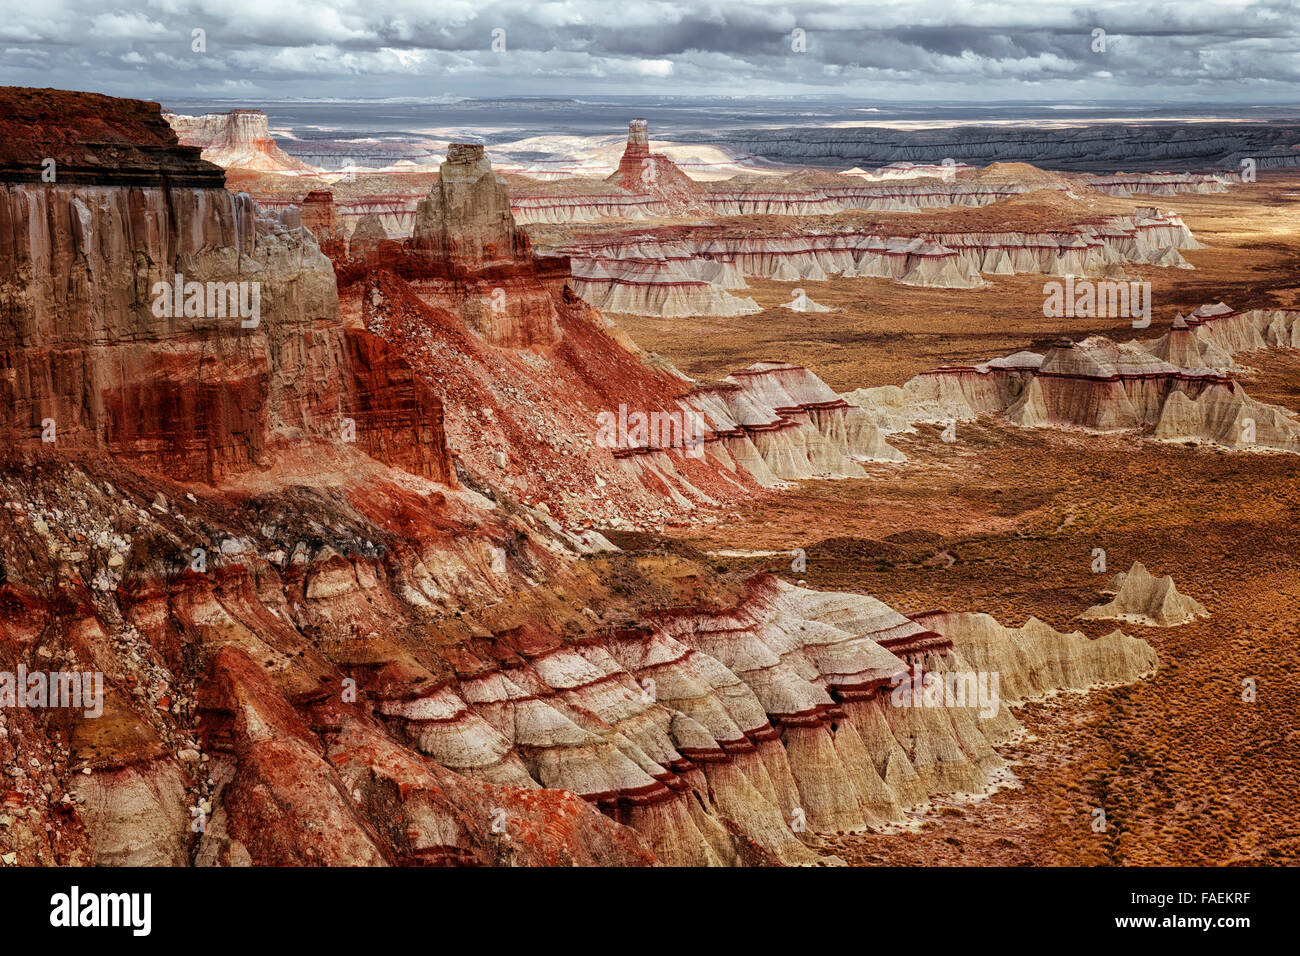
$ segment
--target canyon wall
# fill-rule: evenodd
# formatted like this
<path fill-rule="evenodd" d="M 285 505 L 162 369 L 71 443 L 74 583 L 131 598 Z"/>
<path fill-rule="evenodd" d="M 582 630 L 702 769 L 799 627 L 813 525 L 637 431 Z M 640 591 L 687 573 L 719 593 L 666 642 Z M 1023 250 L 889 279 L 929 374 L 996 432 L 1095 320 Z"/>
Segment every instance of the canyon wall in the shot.
<path fill-rule="evenodd" d="M 21 865 L 732 865 L 833 862 L 816 832 L 892 823 L 936 793 L 984 791 L 1004 763 L 994 748 L 1019 730 L 1001 700 L 895 695 L 906 672 L 966 673 L 969 652 L 1028 696 L 1141 678 L 1158 663 L 1149 645 L 1117 633 L 1096 642 L 1030 625 L 1013 634 L 986 620 L 971 641 L 863 595 L 812 591 L 764 575 L 724 574 L 684 556 L 619 550 L 582 515 L 603 497 L 605 512 L 648 521 L 726 506 L 802 476 L 861 474 L 861 460 L 899 460 L 865 410 L 843 399 L 802 366 L 761 361 L 717 383 L 696 383 L 648 362 L 572 290 L 567 260 L 534 255 L 510 216 L 506 194 L 474 147 L 454 147 L 411 241 L 392 240 L 377 220 L 330 260 L 296 214 L 271 218 L 222 188 L 222 172 L 176 141 L 155 104 L 49 91 L 4 90 L 1 147 L 0 436 L 0 661 L 7 670 L 57 668 L 103 675 L 99 710 L 6 706 L 0 716 L 0 758 L 7 769 L 2 849 Z M 152 288 L 178 274 L 198 284 L 259 281 L 257 320 L 211 314 L 205 297 L 170 314 Z M 639 412 L 697 412 L 707 425 L 699 436 L 616 428 L 608 448 L 589 437 L 620 404 Z M 332 217 L 321 196 L 308 217 L 326 232 Z M 43 157 L 55 158 L 59 179 L 42 181 Z"/>
<path fill-rule="evenodd" d="M 181 147 L 153 104 L 10 89 L 4 96 L 11 154 L 0 159 L 0 234 L 6 237 L 0 261 L 0 437 L 14 449 L 103 449 L 178 476 L 208 480 L 264 464 L 271 444 L 304 441 L 338 444 L 351 418 L 358 446 L 431 476 L 450 477 L 450 462 L 441 438 L 441 408 L 427 390 L 415 386 L 405 365 L 361 330 L 342 328 L 331 266 L 308 230 L 259 214 L 251 200 L 225 191 L 223 171 L 199 158 L 197 149 Z M 57 163 L 54 182 L 44 182 L 27 164 L 43 157 Z M 82 137 L 68 142 L 51 123 L 72 124 Z M 21 141 L 31 151 L 14 156 Z"/>
<path fill-rule="evenodd" d="M 472 474 L 522 501 L 541 505 L 566 526 L 589 526 L 592 521 L 649 526 L 717 511 L 769 487 L 806 477 L 862 475 L 861 461 L 902 461 L 867 421 L 808 370 L 776 363 L 760 364 L 720 383 L 693 383 L 670 368 L 655 368 L 577 293 L 593 275 L 572 275 L 567 257 L 536 256 L 510 213 L 506 187 L 493 174 L 480 146 L 454 146 L 429 199 L 421 203 L 420 225 L 411 241 L 384 240 L 376 225 L 367 238 L 354 233 L 346 253 L 335 257 L 344 321 L 383 337 L 402 353 L 447 408 L 447 430 L 458 459 Z M 691 302 L 658 260 L 648 260 L 640 278 L 665 294 L 659 306 L 689 315 Z M 740 275 L 702 267 L 690 284 L 693 294 L 709 295 L 713 282 L 744 285 Z M 770 379 L 786 386 L 759 387 Z"/>

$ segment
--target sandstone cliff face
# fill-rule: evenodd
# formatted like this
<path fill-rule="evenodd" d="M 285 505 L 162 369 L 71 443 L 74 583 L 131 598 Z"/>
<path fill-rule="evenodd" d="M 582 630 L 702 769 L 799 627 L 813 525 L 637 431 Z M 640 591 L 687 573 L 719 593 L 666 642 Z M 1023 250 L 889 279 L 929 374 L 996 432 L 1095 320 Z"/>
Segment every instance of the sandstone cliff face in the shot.
<path fill-rule="evenodd" d="M 263 492 L 191 493 L 105 460 L 92 472 L 68 462 L 0 467 L 5 508 L 0 517 L 4 580 L 0 587 L 0 654 L 3 664 L 100 670 L 106 687 L 102 716 L 5 710 L 0 749 L 10 773 L 8 806 L 20 811 L 0 839 L 25 862 L 198 865 L 634 864 L 654 861 L 644 842 L 574 795 L 467 778 L 401 745 L 385 727 L 384 702 L 421 697 L 450 675 L 457 643 L 471 636 L 458 621 L 509 599 L 537 615 L 536 582 L 559 576 L 584 545 L 519 517 L 494 512 L 484 499 L 358 459 L 347 477 L 299 477 L 297 485 L 259 485 Z M 191 558 L 195 545 L 212 549 L 198 571 Z M 451 629 L 446 640 L 432 637 L 438 619 Z M 443 645 L 449 658 L 428 653 Z"/>
<path fill-rule="evenodd" d="M 300 207 L 300 218 L 303 227 L 313 234 L 321 251 L 331 259 L 342 257 L 346 254 L 347 231 L 334 200 L 333 194 L 328 190 L 312 190 L 305 197 Z"/>
<path fill-rule="evenodd" d="M 438 184 L 418 206 L 413 236 L 415 247 L 436 259 L 477 264 L 524 258 L 528 253 L 527 236 L 515 226 L 505 184 L 497 179 L 481 145 L 451 144 Z"/>
<path fill-rule="evenodd" d="M 0 167 L 0 236 L 6 237 L 0 255 L 0 437 L 17 448 L 105 449 L 179 476 L 211 480 L 261 464 L 274 443 L 310 439 L 338 445 L 358 394 L 350 363 L 365 354 L 373 405 L 375 374 L 397 366 L 353 342 L 366 333 L 341 329 L 332 270 L 308 231 L 259 214 L 251 201 L 222 189 L 223 173 L 182 146 L 150 105 L 101 98 L 66 102 L 70 117 L 94 113 L 72 142 L 39 142 L 49 106 L 43 95 L 7 90 L 9 144 L 30 139 L 34 156 L 48 149 L 59 170 L 53 183 L 30 182 L 30 172 L 18 161 Z M 423 474 L 450 475 L 436 403 L 420 406 L 423 422 L 411 417 L 414 406 L 394 411 L 405 429 L 423 433 L 432 443 L 404 454 Z M 365 446 L 384 443 L 368 432 L 374 408 L 366 408 L 356 435 Z"/>
<path fill-rule="evenodd" d="M 1170 362 L 1188 368 L 1206 368 L 1224 372 L 1236 371 L 1238 367 L 1234 359 L 1237 353 L 1276 348 L 1287 349 L 1300 348 L 1300 310 L 1275 309 L 1239 311 L 1222 302 L 1202 305 L 1186 316 L 1180 314 L 1175 317 L 1168 333 L 1150 344 L 1150 352 Z"/>

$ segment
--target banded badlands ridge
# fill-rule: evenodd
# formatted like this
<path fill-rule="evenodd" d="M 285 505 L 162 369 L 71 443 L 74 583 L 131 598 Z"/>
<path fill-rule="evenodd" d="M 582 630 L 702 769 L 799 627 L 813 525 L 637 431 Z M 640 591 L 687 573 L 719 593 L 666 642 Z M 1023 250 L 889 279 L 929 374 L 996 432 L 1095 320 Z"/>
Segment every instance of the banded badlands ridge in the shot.
<path fill-rule="evenodd" d="M 729 290 L 745 289 L 745 278 L 767 278 L 782 282 L 820 282 L 832 276 L 847 278 L 888 278 L 905 285 L 955 289 L 980 288 L 986 284 L 982 274 L 1002 275 L 1026 272 L 1054 275 L 1125 277 L 1124 266 L 1187 267 L 1179 250 L 1197 247 L 1185 225 L 1153 208 L 1139 208 L 1133 215 L 1049 232 L 924 232 L 895 235 L 853 230 L 733 237 L 723 228 L 669 229 L 608 241 L 588 241 L 559 247 L 572 259 L 579 293 L 605 311 L 669 317 L 746 314 L 761 311 L 754 300 L 731 295 Z"/>
<path fill-rule="evenodd" d="M 962 171 L 932 187 L 934 207 L 723 213 L 634 126 L 621 168 L 597 188 L 663 204 L 655 222 L 525 222 L 513 178 L 499 179 L 481 146 L 452 144 L 401 228 L 373 208 L 350 219 L 328 184 L 257 168 L 270 148 L 223 152 L 244 184 L 292 179 L 291 201 L 228 192 L 224 172 L 178 141 L 155 104 L 82 94 L 5 89 L 0 234 L 12 237 L 1 268 L 1 417 L 0 617 L 6 666 L 93 668 L 106 675 L 104 715 L 6 709 L 0 744 L 9 778 L 0 848 L 24 864 L 750 865 L 861 862 L 861 841 L 884 841 L 954 795 L 982 794 L 1014 780 L 1007 748 L 1022 746 L 1021 710 L 1074 690 L 1114 694 L 1162 674 L 1167 652 L 1145 633 L 1064 631 L 1030 614 L 1019 627 L 979 611 L 994 593 L 918 605 L 772 573 L 677 543 L 683 535 L 726 535 L 756 509 L 778 516 L 814 489 L 933 479 L 900 448 L 933 421 L 1081 428 L 1090 442 L 1112 431 L 1297 451 L 1294 416 L 1240 393 L 1238 355 L 1298 344 L 1293 310 L 1199 307 L 1156 340 L 1121 344 L 1094 336 L 862 390 L 826 382 L 810 364 L 754 353 L 716 377 L 692 376 L 638 346 L 606 313 L 747 321 L 746 280 L 766 303 L 773 282 L 868 282 L 967 295 L 1023 274 L 1116 276 L 1179 265 L 1200 247 L 1180 217 L 1029 169 Z M 259 281 L 263 310 L 251 329 L 232 316 L 157 315 L 150 290 L 178 275 L 197 282 Z M 914 672 L 999 675 L 1000 704 L 991 715 L 969 702 L 899 706 L 891 691 Z M 936 551 L 916 565 L 951 568 L 958 558 Z M 43 156 L 57 159 L 57 182 L 40 180 Z M 1176 195 L 1221 196 L 1193 181 Z M 885 185 L 905 205 L 920 194 Z M 620 424 L 608 442 L 602 413 Z"/>
<path fill-rule="evenodd" d="M 1001 415 L 1018 425 L 1032 427 L 1075 427 L 1098 432 L 1134 430 L 1158 440 L 1200 442 L 1237 450 L 1300 452 L 1300 423 L 1294 411 L 1250 399 L 1231 374 L 1239 369 L 1232 356 L 1240 351 L 1300 347 L 1300 310 L 1252 310 L 1240 313 L 1220 303 L 1199 307 L 1188 316 L 1176 315 L 1168 333 L 1154 340 L 1117 343 L 1103 336 L 1091 336 L 1077 343 L 1063 336 L 1044 354 L 1024 351 L 970 366 L 940 368 L 914 378 L 902 386 L 880 386 L 846 393 L 845 398 L 869 412 L 873 422 L 884 435 L 909 429 L 917 422 L 969 421 L 984 415 Z"/>

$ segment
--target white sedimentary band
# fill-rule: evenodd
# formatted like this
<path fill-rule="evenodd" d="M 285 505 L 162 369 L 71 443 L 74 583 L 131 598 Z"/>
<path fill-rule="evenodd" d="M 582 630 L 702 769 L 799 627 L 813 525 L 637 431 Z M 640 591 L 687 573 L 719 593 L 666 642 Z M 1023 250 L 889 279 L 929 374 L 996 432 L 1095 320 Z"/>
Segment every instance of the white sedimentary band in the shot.
<path fill-rule="evenodd" d="M 1018 425 L 1038 427 L 1078 427 L 1097 431 L 1140 430 L 1159 440 L 1208 442 L 1228 448 L 1300 452 L 1300 423 L 1286 410 L 1251 399 L 1232 378 L 1234 352 L 1251 349 L 1300 347 L 1300 310 L 1257 310 L 1242 313 L 1220 303 L 1175 318 L 1169 332 L 1154 341 L 1119 343 L 1098 335 L 1076 343 L 1064 338 L 1043 356 L 1024 352 L 972 366 L 939 368 L 919 375 L 901 387 L 862 389 L 846 394 L 884 434 L 908 430 L 913 423 L 971 419 L 983 415 L 1003 415 Z"/>
<path fill-rule="evenodd" d="M 1138 174 L 1118 173 L 1110 176 L 1082 176 L 1081 181 L 1090 188 L 1115 196 L 1126 196 L 1136 194 L 1167 196 L 1190 193 L 1199 194 L 1225 193 L 1231 181 L 1228 177 L 1212 174 L 1176 173 L 1160 173 Z"/>
<path fill-rule="evenodd" d="M 571 244 L 559 250 L 571 258 L 579 293 L 604 310 L 673 317 L 744 314 L 759 310 L 752 300 L 729 296 L 726 291 L 743 288 L 746 276 L 789 282 L 818 282 L 833 277 L 890 278 L 903 284 L 942 288 L 979 288 L 985 284 L 982 273 L 1001 275 L 1024 273 L 1124 278 L 1123 266 L 1129 263 L 1190 269 L 1180 251 L 1200 247 L 1179 217 L 1149 207 L 1139 207 L 1133 214 L 1046 232 L 937 232 L 906 236 L 848 232 L 757 237 L 717 235 L 715 229 L 662 239 L 647 237 Z M 661 282 L 673 291 L 654 288 Z"/>

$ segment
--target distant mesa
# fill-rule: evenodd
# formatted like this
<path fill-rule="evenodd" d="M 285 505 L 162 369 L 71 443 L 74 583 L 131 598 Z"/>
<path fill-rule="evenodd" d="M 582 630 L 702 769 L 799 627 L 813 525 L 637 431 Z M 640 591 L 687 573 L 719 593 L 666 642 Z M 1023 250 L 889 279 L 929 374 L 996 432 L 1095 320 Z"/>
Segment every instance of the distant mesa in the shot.
<path fill-rule="evenodd" d="M 237 109 L 222 113 L 209 113 L 198 116 L 164 113 L 164 117 L 176 132 L 182 145 L 200 146 L 203 158 L 224 168 L 276 173 L 315 173 L 319 170 L 285 153 L 275 142 L 270 133 L 267 115 L 259 109 Z"/>
<path fill-rule="evenodd" d="M 869 180 L 900 180 L 920 178 L 935 178 L 950 179 L 961 173 L 973 171 L 975 167 L 962 163 L 951 161 L 944 163 L 915 163 L 900 161 L 881 166 L 872 171 L 864 170 L 860 166 L 841 171 L 841 175 L 858 177 Z"/>
<path fill-rule="evenodd" d="M 1198 194 L 1226 193 L 1230 184 L 1239 178 L 1228 174 L 1152 173 L 1130 174 L 1121 172 L 1110 176 L 1082 176 L 1081 181 L 1091 188 L 1115 196 L 1145 195 L 1170 196 L 1187 193 Z"/>
<path fill-rule="evenodd" d="M 1218 168 L 1235 170 L 1241 157 L 1257 158 L 1259 168 L 1296 167 L 1300 159 L 1293 148 L 1300 140 L 1300 130 L 1291 122 L 1183 122 L 1174 129 L 1168 123 L 1085 123 L 1065 125 L 967 125 L 906 129 L 881 126 L 735 128 L 684 133 L 676 137 L 680 143 L 707 143 L 736 153 L 788 164 L 834 168 L 850 166 L 870 168 L 898 162 L 937 164 L 949 159 L 978 166 L 1001 162 L 1020 162 L 1053 169 L 1109 174 L 1118 169 L 1164 170 Z"/>

